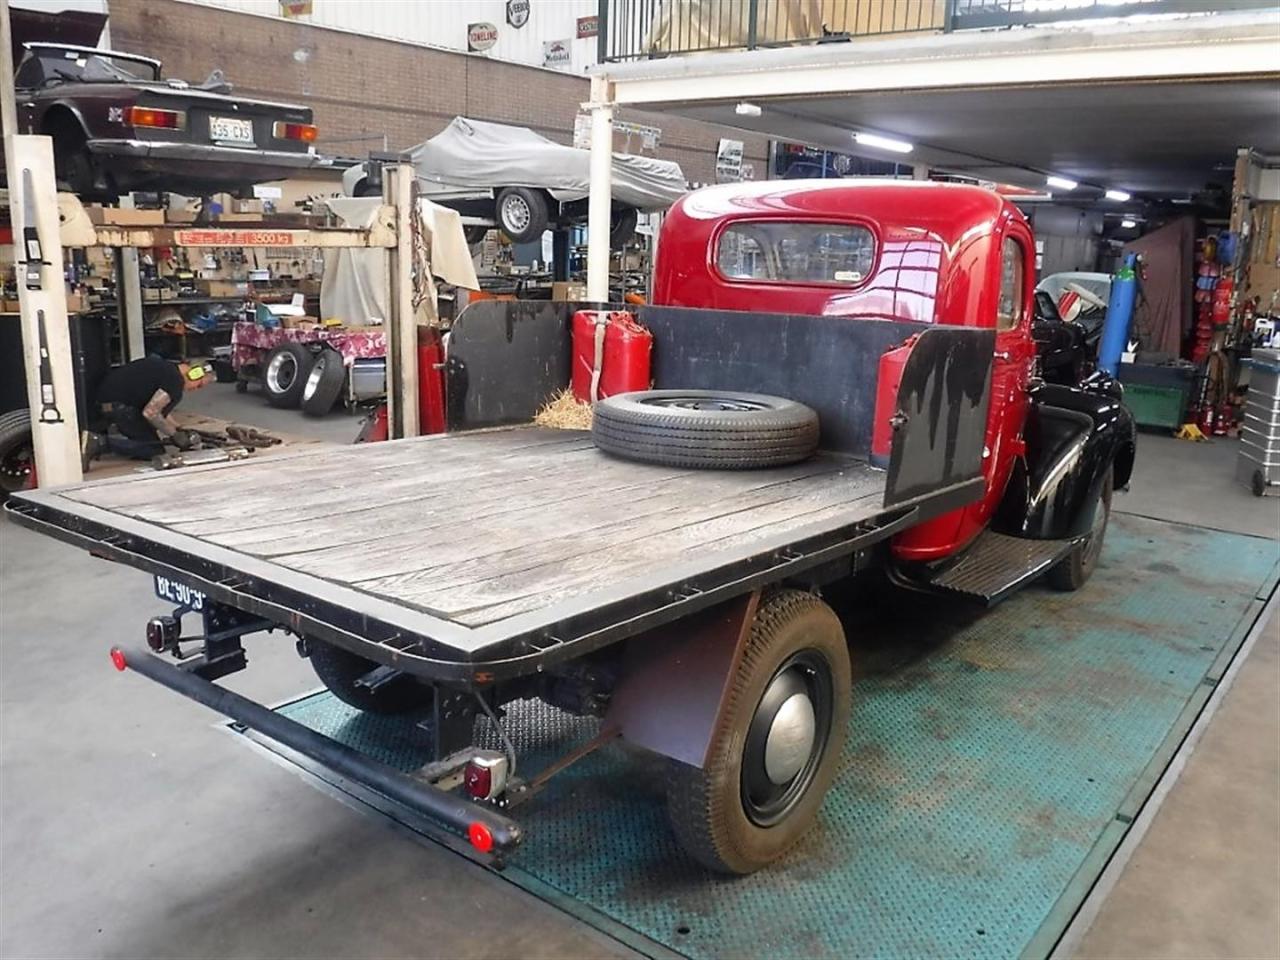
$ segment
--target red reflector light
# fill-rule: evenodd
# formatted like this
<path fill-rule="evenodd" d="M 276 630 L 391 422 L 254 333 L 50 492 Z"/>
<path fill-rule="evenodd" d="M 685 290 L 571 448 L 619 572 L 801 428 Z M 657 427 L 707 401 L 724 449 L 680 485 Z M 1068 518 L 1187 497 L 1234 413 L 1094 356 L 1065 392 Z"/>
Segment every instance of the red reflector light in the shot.
<path fill-rule="evenodd" d="M 490 798 L 492 787 L 492 771 L 490 767 L 480 765 L 473 762 L 468 764 L 465 770 L 464 781 L 467 792 L 472 798 L 481 800 Z"/>
<path fill-rule="evenodd" d="M 144 107 L 134 106 L 128 109 L 126 113 L 127 122 L 134 126 L 169 129 L 183 129 L 185 125 L 185 116 L 183 112 Z"/>
<path fill-rule="evenodd" d="M 318 135 L 318 129 L 315 125 L 299 123 L 277 121 L 273 127 L 273 134 L 276 139 L 283 139 L 296 140 L 308 143 L 314 142 Z"/>
<path fill-rule="evenodd" d="M 110 655 L 111 660 L 115 668 L 119 671 L 124 671 L 127 667 L 127 662 L 124 652 L 118 648 L 112 648 Z"/>
<path fill-rule="evenodd" d="M 468 838 L 471 844 L 479 851 L 483 853 L 491 853 L 493 846 L 493 837 L 491 831 L 483 824 L 479 822 L 473 822 L 468 829 Z"/>

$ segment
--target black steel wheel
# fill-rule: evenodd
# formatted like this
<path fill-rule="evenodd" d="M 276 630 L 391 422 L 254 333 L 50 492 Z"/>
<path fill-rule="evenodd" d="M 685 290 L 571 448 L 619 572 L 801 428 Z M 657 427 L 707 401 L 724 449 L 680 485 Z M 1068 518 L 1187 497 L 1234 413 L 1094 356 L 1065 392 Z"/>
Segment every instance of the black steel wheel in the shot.
<path fill-rule="evenodd" d="M 341 393 L 346 379 L 346 369 L 342 355 L 333 349 L 324 348 L 316 356 L 309 372 L 302 392 L 301 405 L 303 413 L 312 416 L 324 416 L 330 412 Z"/>
<path fill-rule="evenodd" d="M 851 667 L 843 629 L 831 608 L 811 594 L 787 589 L 761 602 L 739 668 L 731 679 L 703 769 L 672 762 L 667 781 L 668 812 L 676 837 L 689 855 L 709 869 L 732 874 L 748 874 L 778 859 L 800 840 L 815 818 L 840 762 L 851 706 Z"/>
<path fill-rule="evenodd" d="M 26 488 L 35 465 L 30 415 L 28 409 L 19 409 L 0 415 L 0 502 L 7 501 L 10 494 Z"/>
<path fill-rule="evenodd" d="M 625 245 L 635 234 L 638 222 L 638 211 L 633 207 L 615 207 L 611 213 L 610 236 L 610 248 L 617 250 L 622 249 Z"/>
<path fill-rule="evenodd" d="M 504 233 L 515 243 L 525 243 L 539 238 L 547 228 L 549 221 L 549 209 L 546 195 L 542 191 L 525 187 L 506 187 L 499 192 L 496 199 L 496 219 Z"/>
<path fill-rule="evenodd" d="M 388 683 L 370 691 L 356 683 L 378 667 L 377 663 L 327 643 L 309 637 L 307 641 L 308 657 L 317 676 L 327 689 L 343 702 L 362 711 L 381 714 L 399 714 L 430 705 L 433 694 L 430 688 L 407 676 L 397 677 Z"/>
<path fill-rule="evenodd" d="M 743 392 L 699 390 L 652 390 L 619 394 L 594 404 L 592 434 L 595 445 L 606 453 L 633 460 L 673 466 L 738 469 L 779 466 L 803 460 L 815 453 L 819 438 L 818 414 L 805 405 L 783 398 Z"/>
<path fill-rule="evenodd" d="M 311 353 L 301 344 L 285 342 L 268 353 L 263 365 L 263 384 L 267 400 L 273 406 L 284 408 L 297 408 L 301 400 L 313 361 Z"/>
<path fill-rule="evenodd" d="M 1109 468 L 1103 480 L 1099 496 L 1095 506 L 1090 532 L 1065 558 L 1048 571 L 1047 577 L 1049 584 L 1055 589 L 1068 592 L 1080 589 L 1088 580 L 1096 568 L 1101 554 L 1111 511 L 1113 491 L 1113 470 Z"/>

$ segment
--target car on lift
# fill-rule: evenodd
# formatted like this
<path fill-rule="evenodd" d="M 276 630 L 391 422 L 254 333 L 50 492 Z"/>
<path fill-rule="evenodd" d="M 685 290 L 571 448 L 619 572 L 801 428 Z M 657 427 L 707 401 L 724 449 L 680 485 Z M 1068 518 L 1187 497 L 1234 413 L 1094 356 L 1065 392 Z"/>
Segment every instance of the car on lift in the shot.
<path fill-rule="evenodd" d="M 614 739 L 664 758 L 667 808 L 674 835 L 693 860 L 720 872 L 746 874 L 781 858 L 808 831 L 840 766 L 851 714 L 851 661 L 841 620 L 824 599 L 859 577 L 882 576 L 909 590 L 992 603 L 1043 576 L 1058 590 L 1080 590 L 1098 568 L 1115 490 L 1128 484 L 1136 454 L 1134 423 L 1114 382 L 1095 374 L 1075 385 L 1046 383 L 1036 370 L 1032 228 L 1009 199 L 972 185 L 828 180 L 743 183 L 704 188 L 675 203 L 662 224 L 651 305 L 602 311 L 566 303 L 478 301 L 455 319 L 433 390 L 419 405 L 442 410 L 447 433 L 412 441 L 320 450 L 292 458 L 212 469 L 15 494 L 8 508 L 14 521 L 156 576 L 156 592 L 179 606 L 146 624 L 147 648 L 112 650 L 112 661 L 194 699 L 408 808 L 501 864 L 523 838 L 515 813 L 558 771 Z M 404 713 L 430 730 L 433 760 L 411 777 L 214 682 L 248 665 L 241 637 L 266 630 L 291 634 L 333 695 L 365 713 Z M 653 390 L 619 393 L 596 404 L 592 436 L 535 427 L 534 415 L 597 358 L 588 379 L 601 383 L 618 348 L 609 329 L 650 338 Z M 599 722 L 598 735 L 521 780 L 503 712 L 529 698 Z M 496 727 L 503 750 L 486 748 L 477 723 Z M 184 635 L 181 619 L 198 612 L 204 632 Z"/>
<path fill-rule="evenodd" d="M 556 143 L 528 128 L 456 116 L 443 132 L 408 150 L 405 157 L 413 164 L 421 193 L 433 201 L 451 208 L 473 221 L 467 228 L 467 242 L 477 243 L 491 227 L 497 226 L 515 243 L 536 241 L 547 229 L 586 224 L 590 151 Z M 611 248 L 620 249 L 635 232 L 640 211 L 665 210 L 687 192 L 688 184 L 678 163 L 646 156 L 617 153 L 612 158 Z M 369 196 L 381 194 L 380 162 L 372 160 L 348 168 L 343 177 L 344 192 L 350 196 Z"/>
<path fill-rule="evenodd" d="M 62 43 L 26 42 L 14 76 L 19 132 L 52 136 L 56 176 L 61 185 L 84 199 L 112 201 L 133 190 L 174 191 L 194 196 L 223 192 L 246 195 L 256 183 L 284 178 L 323 163 L 314 146 L 318 134 L 308 107 L 231 96 L 231 86 L 217 71 L 199 86 L 162 76 L 162 62 L 149 57 Z"/>

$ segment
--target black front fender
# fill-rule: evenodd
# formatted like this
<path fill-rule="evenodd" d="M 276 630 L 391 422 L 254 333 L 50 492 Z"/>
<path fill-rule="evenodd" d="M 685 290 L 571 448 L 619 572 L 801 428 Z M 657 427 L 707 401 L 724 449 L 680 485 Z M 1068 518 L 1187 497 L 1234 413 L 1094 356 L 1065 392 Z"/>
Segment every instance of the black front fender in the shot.
<path fill-rule="evenodd" d="M 1063 539 L 1087 533 L 1106 473 L 1114 467 L 1114 483 L 1118 488 L 1128 482 L 1134 458 L 1136 432 L 1132 416 L 1119 399 L 1119 391 L 1099 382 L 1097 389 L 1046 384 L 1032 391 L 1025 432 L 1026 454 L 1016 465 L 992 526 L 1000 532 L 1035 539 Z"/>

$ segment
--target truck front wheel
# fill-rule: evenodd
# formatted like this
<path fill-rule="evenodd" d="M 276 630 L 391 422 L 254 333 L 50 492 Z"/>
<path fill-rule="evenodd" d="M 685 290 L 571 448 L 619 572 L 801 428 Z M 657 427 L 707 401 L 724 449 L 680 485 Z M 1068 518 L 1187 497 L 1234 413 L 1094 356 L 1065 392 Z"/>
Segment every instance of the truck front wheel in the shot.
<path fill-rule="evenodd" d="M 732 678 L 703 769 L 673 762 L 667 782 L 668 810 L 674 832 L 687 853 L 704 866 L 723 873 L 748 874 L 785 855 L 812 824 L 838 767 L 851 707 L 851 669 L 844 632 L 833 610 L 811 594 L 788 589 L 763 602 L 756 616 L 741 663 Z"/>
<path fill-rule="evenodd" d="M 432 691 L 407 676 L 401 676 L 371 690 L 357 684 L 359 680 L 377 668 L 378 664 L 330 644 L 308 637 L 307 644 L 308 657 L 316 674 L 327 689 L 343 702 L 362 711 L 381 714 L 397 714 L 424 707 L 431 702 Z"/>
<path fill-rule="evenodd" d="M 1088 580 L 1096 568 L 1102 549 L 1111 510 L 1114 470 L 1109 468 L 1103 480 L 1099 497 L 1096 503 L 1090 532 L 1068 555 L 1048 572 L 1047 578 L 1050 585 L 1055 589 L 1068 592 L 1080 589 Z"/>

